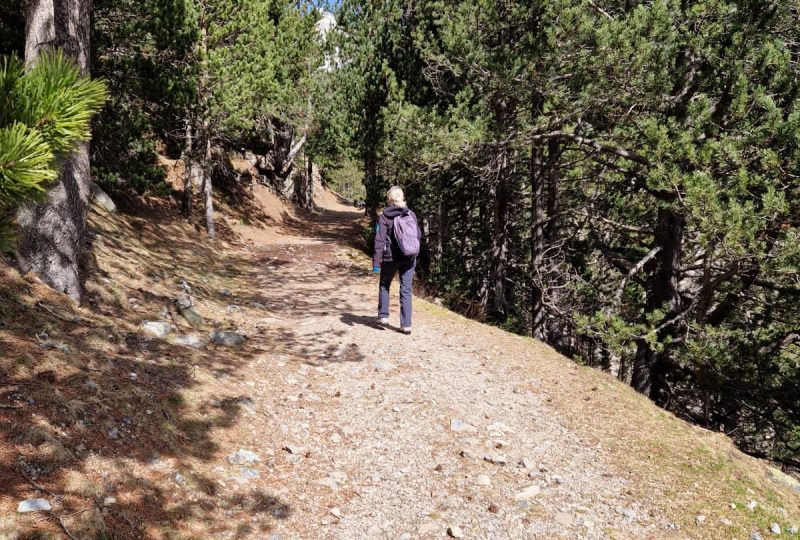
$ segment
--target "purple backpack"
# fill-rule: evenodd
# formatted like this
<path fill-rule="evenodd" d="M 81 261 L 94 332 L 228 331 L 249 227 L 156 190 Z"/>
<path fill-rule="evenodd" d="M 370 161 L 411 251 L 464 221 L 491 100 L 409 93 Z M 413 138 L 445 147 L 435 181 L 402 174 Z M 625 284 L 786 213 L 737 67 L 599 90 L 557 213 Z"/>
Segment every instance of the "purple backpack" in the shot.
<path fill-rule="evenodd" d="M 410 257 L 414 257 L 418 255 L 420 250 L 420 245 L 419 230 L 416 219 L 412 213 L 409 212 L 401 216 L 393 218 L 393 233 L 398 246 L 403 255 Z"/>

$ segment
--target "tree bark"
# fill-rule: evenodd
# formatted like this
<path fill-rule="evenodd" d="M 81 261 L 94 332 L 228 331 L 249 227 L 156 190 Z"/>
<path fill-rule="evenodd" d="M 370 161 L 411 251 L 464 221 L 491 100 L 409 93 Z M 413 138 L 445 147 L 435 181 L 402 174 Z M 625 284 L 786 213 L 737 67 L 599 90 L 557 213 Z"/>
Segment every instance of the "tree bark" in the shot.
<path fill-rule="evenodd" d="M 201 37 L 201 46 L 205 60 L 201 79 L 202 95 L 202 111 L 203 118 L 201 130 L 203 145 L 203 158 L 202 162 L 203 176 L 203 188 L 205 204 L 205 217 L 207 233 L 210 239 L 215 239 L 215 229 L 213 203 L 213 188 L 211 172 L 211 124 L 208 97 L 210 90 L 210 81 L 209 68 L 207 60 L 209 52 L 208 37 L 208 22 L 206 16 L 206 6 L 202 5 L 199 22 Z"/>
<path fill-rule="evenodd" d="M 18 263 L 22 272 L 33 272 L 49 285 L 79 303 L 83 301 L 84 294 L 80 268 L 80 263 L 85 237 L 90 188 L 89 143 L 81 142 L 61 164 L 59 178 L 43 203 L 22 205 L 17 215 L 21 230 L 17 251 Z M 90 22 L 91 0 L 30 0 L 26 5 L 26 33 L 25 62 L 29 67 L 35 65 L 41 51 L 52 48 L 61 48 L 76 64 L 84 75 L 88 75 L 90 60 Z"/>
<path fill-rule="evenodd" d="M 647 291 L 646 314 L 659 309 L 666 309 L 666 314 L 662 319 L 662 323 L 673 318 L 680 312 L 681 306 L 678 284 L 680 275 L 682 240 L 685 221 L 682 215 L 669 208 L 661 208 L 658 212 L 656 228 L 654 237 L 655 247 L 661 247 L 653 261 L 653 266 L 647 281 Z M 657 352 L 646 340 L 639 340 L 634 360 L 631 385 L 638 391 L 647 395 L 657 402 L 663 387 L 668 351 Z M 674 334 L 674 323 L 663 328 L 658 332 L 657 339 L 662 343 L 666 337 Z"/>
<path fill-rule="evenodd" d="M 206 126 L 204 164 L 204 182 L 205 216 L 206 226 L 208 237 L 215 240 L 215 226 L 214 219 L 213 196 L 212 176 L 210 168 L 211 160 L 211 141 L 207 130 L 209 126 Z"/>
<path fill-rule="evenodd" d="M 531 317 L 530 328 L 531 336 L 540 340 L 545 340 L 544 292 L 538 276 L 544 271 L 542 265 L 544 246 L 544 206 L 541 150 L 535 144 L 531 149 L 531 168 L 530 173 L 531 195 L 531 237 L 530 241 L 531 257 Z"/>
<path fill-rule="evenodd" d="M 192 122 L 191 118 L 187 113 L 185 132 L 184 165 L 184 188 L 182 204 L 182 213 L 186 219 L 190 219 L 192 212 L 193 186 L 194 181 L 193 174 L 193 153 L 192 130 Z"/>

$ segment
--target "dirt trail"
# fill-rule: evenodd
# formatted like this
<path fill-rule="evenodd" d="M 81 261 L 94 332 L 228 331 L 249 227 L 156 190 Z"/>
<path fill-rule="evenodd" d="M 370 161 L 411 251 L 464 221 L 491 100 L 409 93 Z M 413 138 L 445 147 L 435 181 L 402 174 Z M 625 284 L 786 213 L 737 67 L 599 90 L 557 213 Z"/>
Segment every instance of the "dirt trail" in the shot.
<path fill-rule="evenodd" d="M 274 351 L 256 358 L 219 383 L 219 392 L 245 402 L 248 433 L 230 429 L 219 442 L 222 455 L 241 449 L 254 451 L 264 459 L 262 475 L 248 483 L 282 500 L 273 532 L 283 538 L 439 538 L 451 533 L 469 538 L 668 538 L 671 524 L 655 510 L 629 496 L 626 474 L 603 460 L 603 447 L 588 443 L 560 422 L 558 415 L 544 405 L 546 384 L 536 374 L 536 353 L 545 347 L 525 348 L 520 340 L 479 324 L 443 314 L 438 308 L 416 300 L 413 335 L 399 334 L 396 289 L 393 293 L 392 329 L 375 326 L 376 278 L 367 273 L 368 261 L 345 245 L 360 214 L 338 205 L 310 221 L 305 229 L 273 245 L 251 245 L 240 255 L 254 262 L 249 290 L 235 290 L 232 302 L 264 309 L 262 314 L 251 308 L 236 319 L 237 327 L 252 336 L 251 345 Z"/>
<path fill-rule="evenodd" d="M 353 248 L 363 235 L 361 212 L 325 193 L 320 213 L 296 216 L 261 192 L 244 214 L 223 209 L 220 224 L 230 242 L 206 242 L 172 210 L 135 215 L 92 213 L 94 269 L 87 285 L 91 305 L 77 309 L 52 290 L 5 267 L 0 282 L 0 460 L 0 538 L 57 537 L 69 530 L 74 538 L 175 539 L 419 539 L 455 537 L 490 539 L 754 538 L 778 523 L 786 536 L 800 521 L 800 486 L 734 449 L 728 438 L 685 424 L 606 374 L 576 365 L 542 344 L 464 318 L 415 298 L 413 335 L 398 333 L 397 290 L 393 291 L 392 329 L 375 326 L 377 281 L 367 256 Z M 16 513 L 19 501 L 44 496 L 54 505 L 52 513 Z M 241 347 L 209 343 L 210 332 L 228 329 L 248 336 Z M 203 321 L 192 326 L 176 309 L 188 294 Z M 166 337 L 150 337 L 142 331 L 148 321 L 169 325 Z M 264 201 L 274 206 L 253 222 Z"/>

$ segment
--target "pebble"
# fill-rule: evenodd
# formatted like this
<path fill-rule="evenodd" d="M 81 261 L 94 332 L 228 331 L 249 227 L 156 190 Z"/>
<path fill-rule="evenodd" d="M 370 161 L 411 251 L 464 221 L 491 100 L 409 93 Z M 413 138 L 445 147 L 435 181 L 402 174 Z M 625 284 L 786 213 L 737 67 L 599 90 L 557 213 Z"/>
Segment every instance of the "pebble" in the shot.
<path fill-rule="evenodd" d="M 777 523 L 772 523 L 770 526 L 770 532 L 771 532 L 776 535 L 780 535 L 781 533 L 781 528 L 779 524 Z"/>
<path fill-rule="evenodd" d="M 190 334 L 185 336 L 176 336 L 173 340 L 174 343 L 180 345 L 198 349 L 202 348 L 206 346 L 206 341 L 202 339 L 199 335 L 194 334 Z"/>
<path fill-rule="evenodd" d="M 706 520 L 706 516 L 704 515 L 697 515 L 696 518 L 696 522 L 699 526 L 700 525 L 704 524 Z"/>
<path fill-rule="evenodd" d="M 305 449 L 301 447 L 294 445 L 284 445 L 283 449 L 291 454 L 296 455 L 302 455 L 305 453 Z"/>
<path fill-rule="evenodd" d="M 103 506 L 109 506 L 113 505 L 117 503 L 117 499 L 112 496 L 108 496 L 103 499 Z"/>
<path fill-rule="evenodd" d="M 722 518 L 720 521 L 721 524 L 729 527 L 732 526 L 733 526 L 733 522 L 730 520 L 726 518 Z"/>
<path fill-rule="evenodd" d="M 763 539 L 761 535 L 758 531 L 755 531 L 751 533 L 751 540 L 763 540 Z"/>
<path fill-rule="evenodd" d="M 419 536 L 423 536 L 435 533 L 439 531 L 439 527 L 435 524 L 431 523 L 427 523 L 419 527 L 418 532 Z"/>
<path fill-rule="evenodd" d="M 231 453 L 227 458 L 228 462 L 232 464 L 239 465 L 251 465 L 262 460 L 260 458 L 256 453 L 248 450 L 240 449 L 235 452 Z"/>
<path fill-rule="evenodd" d="M 456 418 L 452 418 L 450 421 L 450 429 L 457 432 L 464 432 L 473 433 L 477 432 L 477 428 L 471 424 L 467 423 L 460 419 Z"/>
<path fill-rule="evenodd" d="M 447 528 L 447 535 L 453 538 L 464 538 L 464 535 L 461 529 L 457 526 L 454 525 Z"/>
<path fill-rule="evenodd" d="M 382 361 L 380 360 L 373 363 L 372 368 L 377 372 L 387 372 L 393 370 L 395 367 L 395 365 L 387 361 Z"/>
<path fill-rule="evenodd" d="M 569 514 L 565 512 L 558 512 L 555 517 L 555 522 L 564 527 L 571 527 L 573 524 L 573 517 Z"/>
<path fill-rule="evenodd" d="M 480 486 L 487 486 L 491 485 L 491 480 L 489 476 L 485 475 L 479 475 L 476 480 L 476 484 Z"/>
<path fill-rule="evenodd" d="M 52 508 L 50 504 L 46 499 L 40 498 L 34 499 L 28 499 L 20 502 L 16 512 L 23 513 L 42 511 L 50 511 Z"/>
<path fill-rule="evenodd" d="M 527 458 L 521 458 L 519 462 L 519 466 L 526 469 L 534 469 L 536 466 L 535 462 Z"/>
<path fill-rule="evenodd" d="M 119 429 L 115 427 L 108 431 L 108 437 L 111 439 L 117 439 L 119 436 Z"/>
<path fill-rule="evenodd" d="M 541 491 L 540 487 L 537 485 L 532 485 L 527 488 L 516 494 L 515 498 L 519 500 L 529 500 L 534 498 L 538 496 Z"/>
<path fill-rule="evenodd" d="M 330 513 L 337 518 L 340 518 L 341 516 L 341 510 L 337 507 L 335 507 L 330 510 Z"/>
<path fill-rule="evenodd" d="M 161 321 L 145 321 L 141 327 L 142 332 L 157 338 L 163 338 L 170 333 L 171 329 L 171 325 L 169 323 Z"/>
<path fill-rule="evenodd" d="M 235 477 L 234 476 L 234 480 L 240 483 L 245 483 L 249 481 L 260 477 L 260 473 L 258 470 L 248 467 L 240 467 L 239 472 L 240 474 Z"/>
<path fill-rule="evenodd" d="M 508 461 L 506 456 L 502 454 L 492 452 L 484 455 L 483 458 L 487 462 L 498 465 L 505 465 Z"/>
<path fill-rule="evenodd" d="M 226 346 L 240 346 L 244 344 L 246 340 L 246 336 L 233 331 L 228 331 L 214 330 L 211 334 L 211 339 L 215 344 Z"/>
<path fill-rule="evenodd" d="M 757 503 L 754 501 L 749 501 L 746 506 L 748 510 L 754 511 L 757 507 Z"/>

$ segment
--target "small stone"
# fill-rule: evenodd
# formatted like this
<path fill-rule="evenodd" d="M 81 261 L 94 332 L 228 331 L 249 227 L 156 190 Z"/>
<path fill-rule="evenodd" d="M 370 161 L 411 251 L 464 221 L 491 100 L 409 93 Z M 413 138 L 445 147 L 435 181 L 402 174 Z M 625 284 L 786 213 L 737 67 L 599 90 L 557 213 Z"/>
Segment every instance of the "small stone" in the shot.
<path fill-rule="evenodd" d="M 330 513 L 337 518 L 340 518 L 341 516 L 341 510 L 337 507 L 335 507 L 330 510 Z"/>
<path fill-rule="evenodd" d="M 704 524 L 706 520 L 706 516 L 704 515 L 697 515 L 696 518 L 696 522 L 699 526 L 700 525 Z"/>
<path fill-rule="evenodd" d="M 16 512 L 23 513 L 42 511 L 50 511 L 52 508 L 50 504 L 46 499 L 40 498 L 34 499 L 28 499 L 20 502 Z"/>
<path fill-rule="evenodd" d="M 763 540 L 762 536 L 761 535 L 758 531 L 753 531 L 751 534 L 751 540 Z"/>
<path fill-rule="evenodd" d="M 464 538 L 464 536 L 462 530 L 457 526 L 452 526 L 448 527 L 447 532 L 448 536 L 449 536 L 453 538 Z"/>
<path fill-rule="evenodd" d="M 240 483 L 245 483 L 249 481 L 260 477 L 260 473 L 258 470 L 248 467 L 239 467 L 239 475 L 234 478 L 234 480 Z"/>
<path fill-rule="evenodd" d="M 395 367 L 395 365 L 387 361 L 382 361 L 380 360 L 373 363 L 373 369 L 377 372 L 387 372 L 393 370 Z"/>
<path fill-rule="evenodd" d="M 237 451 L 230 454 L 227 458 L 228 462 L 232 464 L 239 465 L 251 465 L 257 462 L 261 461 L 259 456 L 251 451 L 241 449 Z"/>
<path fill-rule="evenodd" d="M 788 533 L 794 535 L 798 533 L 798 529 L 799 530 L 797 525 L 793 525 L 788 528 Z"/>
<path fill-rule="evenodd" d="M 184 310 L 193 307 L 194 303 L 193 299 L 187 294 L 181 296 L 175 301 L 176 307 L 180 310 Z"/>
<path fill-rule="evenodd" d="M 419 527 L 418 532 L 419 535 L 422 536 L 428 535 L 440 531 L 439 526 L 433 523 L 427 523 Z M 441 534 L 441 532 L 438 533 Z"/>
<path fill-rule="evenodd" d="M 507 459 L 505 455 L 493 452 L 484 455 L 483 458 L 487 462 L 498 465 L 503 465 L 507 464 Z"/>
<path fill-rule="evenodd" d="M 282 449 L 291 454 L 296 455 L 301 455 L 305 454 L 305 449 L 301 447 L 294 445 L 286 445 L 282 447 Z"/>
<path fill-rule="evenodd" d="M 781 533 L 781 528 L 779 524 L 777 523 L 772 523 L 770 526 L 770 532 L 776 535 L 780 535 Z"/>
<path fill-rule="evenodd" d="M 569 514 L 565 512 L 558 512 L 555 517 L 555 522 L 564 527 L 571 527 L 574 522 L 573 517 Z"/>
<path fill-rule="evenodd" d="M 228 331 L 214 330 L 211 334 L 211 341 L 219 345 L 236 347 L 243 345 L 247 338 L 243 335 L 233 331 Z"/>
<path fill-rule="evenodd" d="M 173 480 L 178 484 L 183 484 L 185 481 L 185 477 L 180 473 L 175 473 Z"/>
<path fill-rule="evenodd" d="M 197 327 L 203 324 L 204 320 L 202 316 L 191 306 L 180 310 L 181 314 L 192 327 Z"/>
<path fill-rule="evenodd" d="M 480 486 L 487 486 L 491 485 L 491 480 L 489 476 L 487 475 L 483 475 L 483 474 L 478 476 L 476 480 L 476 484 Z"/>
<path fill-rule="evenodd" d="M 117 209 L 116 205 L 109 195 L 96 184 L 92 183 L 91 186 L 91 193 L 93 201 L 105 211 L 111 213 L 115 213 Z"/>
<path fill-rule="evenodd" d="M 519 462 L 519 466 L 525 469 L 534 469 L 536 466 L 535 462 L 527 458 L 521 458 Z"/>
<path fill-rule="evenodd" d="M 734 503 L 730 503 L 729 507 L 732 509 L 736 509 L 737 507 L 738 506 Z"/>
<path fill-rule="evenodd" d="M 450 429 L 454 431 L 461 432 L 466 432 L 473 433 L 477 432 L 477 428 L 474 426 L 460 419 L 456 418 L 452 418 L 450 421 Z"/>
<path fill-rule="evenodd" d="M 538 485 L 532 485 L 527 488 L 516 494 L 515 497 L 518 500 L 529 500 L 534 498 L 540 494 L 541 490 Z"/>
<path fill-rule="evenodd" d="M 732 526 L 733 526 L 733 522 L 730 520 L 726 518 L 722 518 L 720 521 L 721 524 L 729 527 Z"/>
<path fill-rule="evenodd" d="M 142 332 L 157 338 L 163 338 L 171 332 L 171 326 L 169 323 L 162 321 L 146 321 L 142 323 L 141 328 Z"/>
<path fill-rule="evenodd" d="M 112 496 L 108 496 L 103 499 L 103 506 L 109 506 L 113 505 L 117 503 L 117 499 Z"/>
<path fill-rule="evenodd" d="M 757 505 L 756 501 L 749 501 L 746 506 L 748 510 L 754 511 L 757 507 Z"/>
<path fill-rule="evenodd" d="M 130 372 L 128 375 L 131 381 L 137 381 L 138 379 L 138 375 L 134 372 Z"/>
<path fill-rule="evenodd" d="M 117 439 L 119 436 L 119 428 L 115 427 L 108 431 L 108 437 L 111 439 Z"/>

